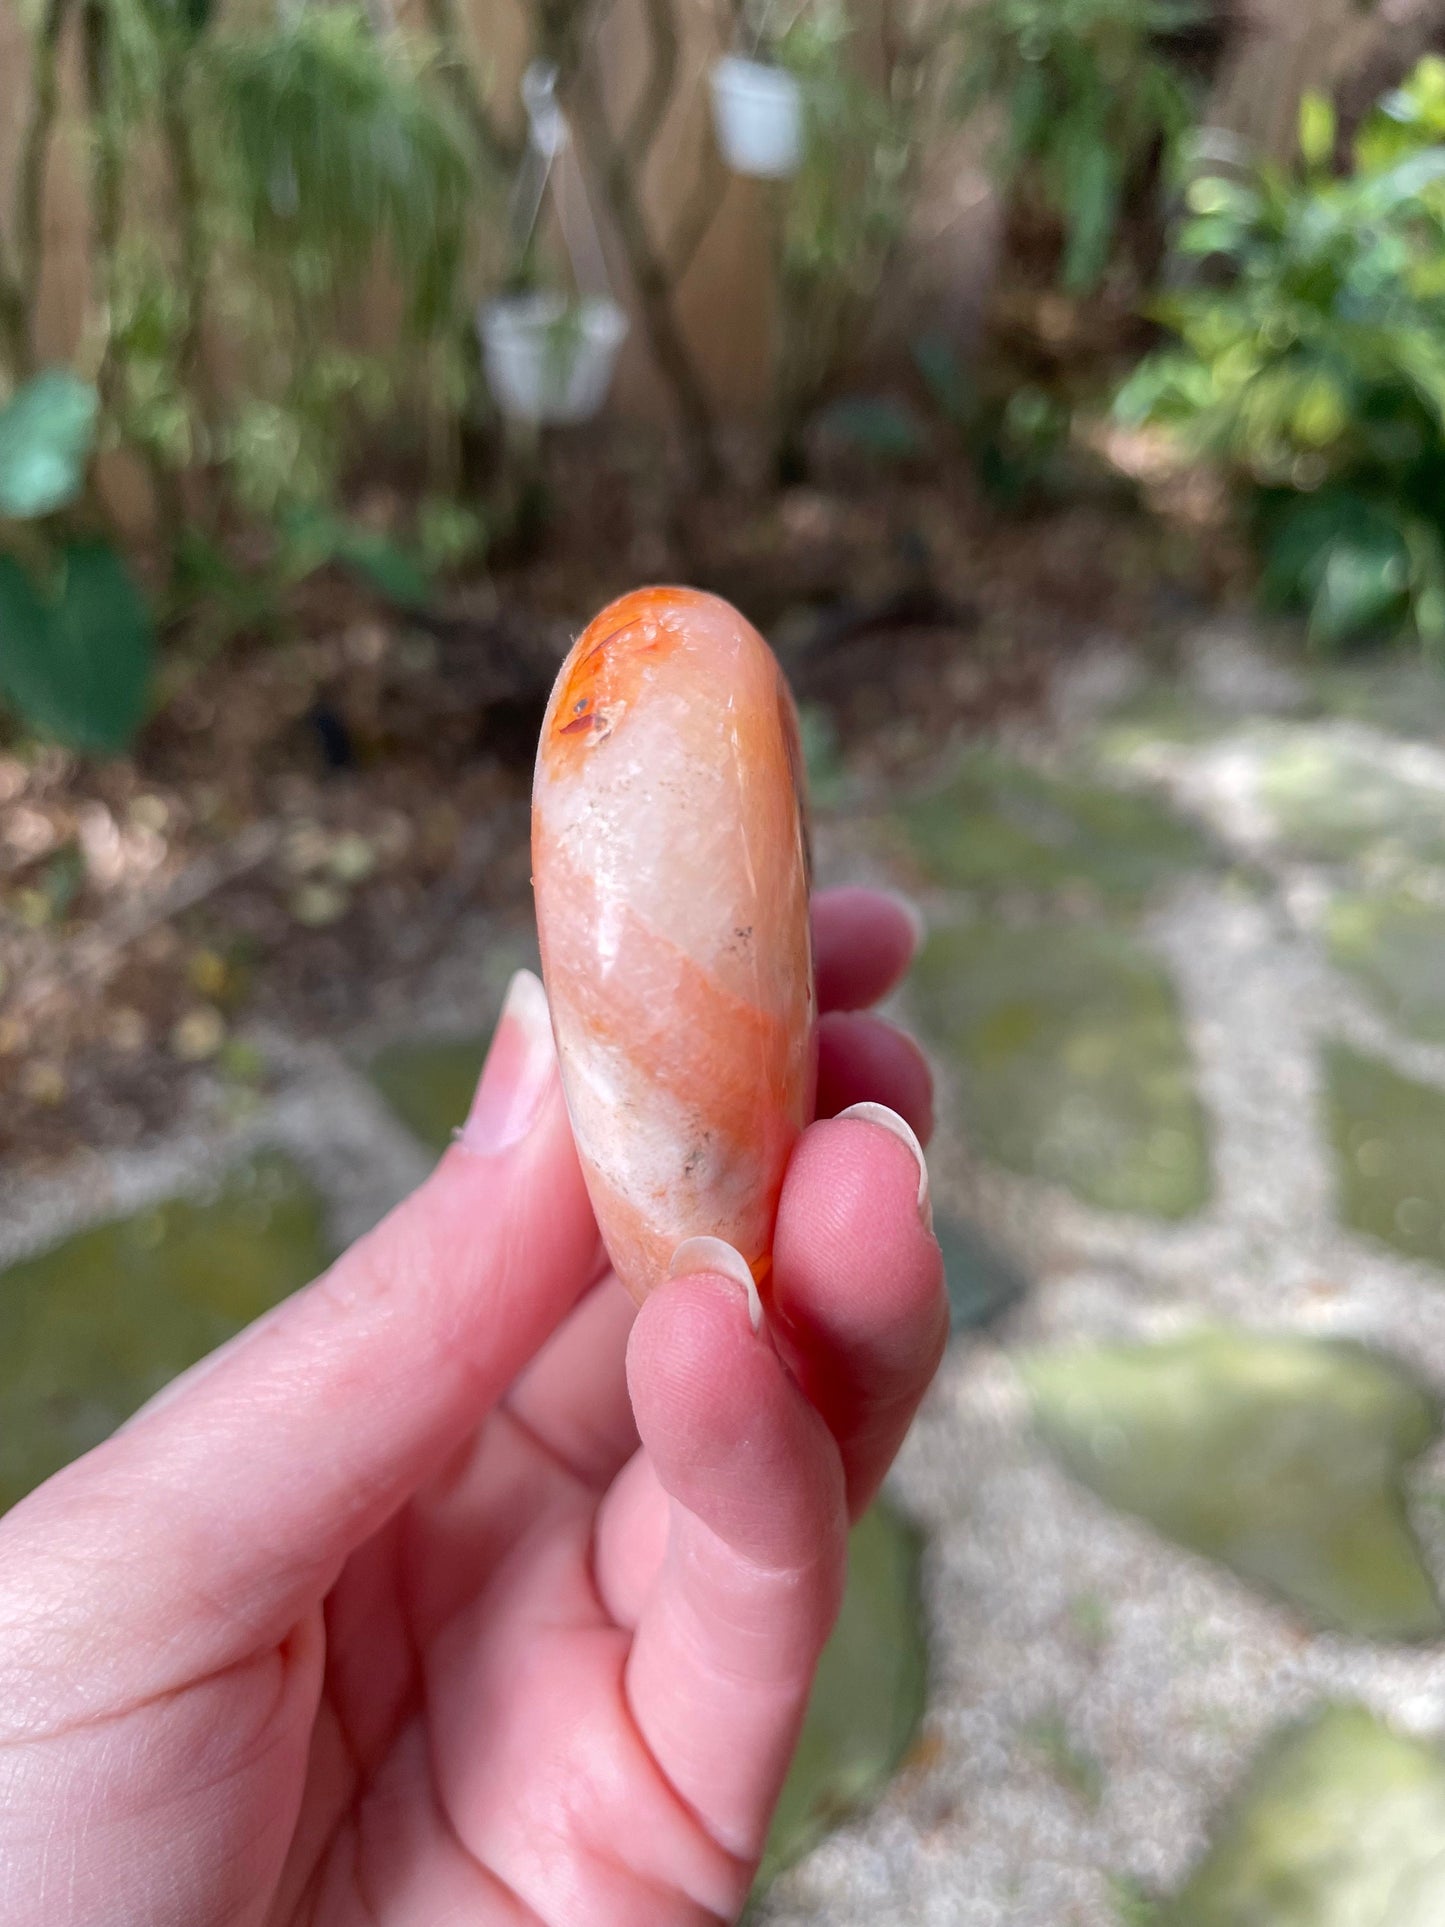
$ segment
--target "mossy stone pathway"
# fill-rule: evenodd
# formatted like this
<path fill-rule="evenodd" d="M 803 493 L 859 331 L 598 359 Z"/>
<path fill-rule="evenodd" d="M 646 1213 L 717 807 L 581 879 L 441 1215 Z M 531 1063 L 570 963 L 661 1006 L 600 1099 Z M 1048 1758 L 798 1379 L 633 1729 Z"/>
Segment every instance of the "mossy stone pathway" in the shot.
<path fill-rule="evenodd" d="M 940 1068 L 943 1120 L 932 1160 L 939 1208 L 1033 1283 L 985 1333 L 955 1346 L 901 1463 L 895 1489 L 923 1525 L 934 1687 L 913 1765 L 870 1816 L 850 1823 L 779 1881 L 768 1902 L 771 1927 L 869 1927 L 880 1918 L 979 1927 L 1417 1927 L 1445 1918 L 1445 1436 L 1445 681 L 1409 665 L 1325 674 L 1267 660 L 1237 637 L 1170 680 L 1139 678 L 1114 710 L 1070 704 L 1068 722 L 1028 743 L 968 753 L 922 795 L 840 821 L 839 863 L 873 862 L 922 894 L 931 934 L 906 1001 Z"/>
<path fill-rule="evenodd" d="M 755 1918 L 780 1927 L 1433 1927 L 1445 1918 L 1445 1450 L 1438 1404 L 1445 1385 L 1445 683 L 1412 664 L 1309 672 L 1219 635 L 1199 638 L 1172 678 L 1136 674 L 1121 704 L 1061 702 L 1059 726 L 1022 743 L 970 751 L 918 792 L 881 806 L 832 766 L 818 823 L 821 873 L 893 880 L 922 898 L 932 933 L 904 1005 L 940 1070 L 934 1197 L 958 1335 L 881 1508 L 857 1527 L 854 1579 L 783 1800 Z M 104 1434 L 171 1375 L 298 1283 L 412 1182 L 463 1118 L 500 982 L 498 932 L 478 925 L 408 1002 L 408 1021 L 321 1049 L 282 1044 L 268 1104 L 206 1145 L 144 1149 L 85 1212 L 15 1194 L 0 1288 L 0 1506 Z"/>
<path fill-rule="evenodd" d="M 1402 1473 L 1433 1441 L 1440 1426 L 1436 1403 L 1391 1361 L 1354 1345 L 1205 1326 L 1184 1336 L 1142 1344 L 1061 1346 L 1020 1360 L 1040 1436 L 1070 1473 L 1113 1505 L 1141 1517 L 1177 1542 L 1223 1562 L 1249 1582 L 1276 1593 L 1319 1626 L 1388 1639 L 1427 1639 L 1445 1634 L 1445 1617 L 1405 1514 Z"/>
<path fill-rule="evenodd" d="M 165 1383 L 322 1269 L 327 1259 L 321 1200 L 291 1159 L 265 1152 L 235 1167 L 206 1195 L 166 1199 L 125 1217 L 105 1222 L 0 1275 L 0 1511 L 62 1465 L 99 1442 Z"/>

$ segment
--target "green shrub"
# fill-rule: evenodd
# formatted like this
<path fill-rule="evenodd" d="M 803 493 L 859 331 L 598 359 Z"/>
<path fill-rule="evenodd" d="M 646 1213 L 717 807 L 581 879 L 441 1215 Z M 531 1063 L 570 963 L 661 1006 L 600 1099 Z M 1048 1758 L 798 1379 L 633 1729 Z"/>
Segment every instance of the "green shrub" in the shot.
<path fill-rule="evenodd" d="M 1166 159 L 1192 120 L 1188 81 L 1165 49 L 1168 36 L 1195 22 L 1200 10 L 1186 0 L 980 0 L 960 13 L 959 106 L 967 113 L 987 101 L 1003 108 L 1004 132 L 995 154 L 996 169 L 1006 189 L 1031 195 L 1061 221 L 1066 236 L 1060 278 L 1070 292 L 1086 293 L 1098 284 L 1110 262 L 1129 195 L 1161 155 Z"/>
<path fill-rule="evenodd" d="M 400 34 L 379 39 L 362 10 L 342 6 L 298 11 L 283 23 L 217 36 L 211 42 L 203 92 L 205 106 L 214 113 L 222 178 L 239 204 L 257 266 L 274 263 L 313 296 L 355 294 L 382 254 L 390 256 L 418 327 L 429 331 L 451 311 L 476 181 L 468 135 L 441 90 L 429 86 L 426 64 Z"/>
<path fill-rule="evenodd" d="M 213 0 L 107 0 L 80 13 L 91 294 L 75 371 L 39 369 L 37 344 L 46 185 L 52 163 L 66 5 L 30 11 L 30 99 L 10 207 L 0 210 L 0 700 L 26 725 L 92 754 L 123 750 L 147 713 L 156 635 L 146 601 L 116 548 L 100 538 L 106 504 L 89 480 L 92 453 L 124 448 L 144 465 L 157 518 L 158 584 L 172 565 L 168 600 L 216 627 L 198 604 L 223 600 L 247 622 L 286 582 L 321 565 L 340 565 L 404 607 L 426 599 L 431 571 L 408 544 L 350 522 L 340 508 L 347 476 L 384 416 L 429 426 L 454 415 L 474 358 L 465 268 L 485 174 L 475 137 L 443 82 L 442 51 L 417 34 L 378 30 L 359 1 L 283 11 L 277 21 L 222 17 Z M 357 314 L 380 272 L 402 296 L 403 325 L 384 349 L 360 346 Z M 268 563 L 242 577 L 226 561 L 224 533 L 239 522 L 266 529 Z M 427 437 L 428 462 L 441 467 L 440 436 Z M 437 553 L 461 554 L 455 525 Z"/>
<path fill-rule="evenodd" d="M 881 85 L 864 72 L 852 48 L 856 30 L 847 10 L 835 0 L 824 0 L 798 17 L 778 42 L 779 59 L 800 79 L 804 103 L 805 143 L 803 164 L 789 191 L 784 235 L 783 276 L 871 297 L 882 265 L 905 231 L 918 144 L 921 77 L 897 61 Z"/>
<path fill-rule="evenodd" d="M 786 446 L 853 353 L 873 313 L 881 285 L 907 229 L 917 190 L 921 152 L 939 117 L 941 92 L 932 55 L 936 37 L 920 33 L 890 46 L 878 72 L 860 52 L 858 26 L 845 0 L 820 0 L 801 9 L 773 39 L 772 52 L 800 81 L 805 121 L 802 168 L 788 186 L 781 216 L 778 273 L 782 322 L 777 383 L 780 441 Z"/>
<path fill-rule="evenodd" d="M 1168 423 L 1192 451 L 1221 463 L 1241 493 L 1261 557 L 1263 591 L 1272 605 L 1307 609 L 1311 640 L 1327 649 L 1373 633 L 1410 628 L 1433 648 L 1445 647 L 1445 145 L 1445 62 L 1430 58 L 1366 119 L 1342 177 L 1331 171 L 1337 140 L 1333 111 L 1319 96 L 1307 97 L 1300 116 L 1300 162 L 1292 172 L 1264 164 L 1239 180 L 1209 173 L 1192 182 L 1177 253 L 1201 265 L 1193 284 L 1159 302 L 1156 315 L 1177 340 L 1144 361 L 1119 394 L 1117 412 L 1126 423 Z"/>
<path fill-rule="evenodd" d="M 193 61 L 191 101 L 205 214 L 213 241 L 214 300 L 242 364 L 233 404 L 212 409 L 210 452 L 243 510 L 276 523 L 292 510 L 334 506 L 348 466 L 377 424 L 408 409 L 422 415 L 437 413 L 472 324 L 462 273 L 481 192 L 480 161 L 425 44 L 400 33 L 378 36 L 361 6 L 341 4 L 214 32 Z M 381 271 L 404 298 L 402 338 L 381 349 L 359 346 L 354 320 Z"/>

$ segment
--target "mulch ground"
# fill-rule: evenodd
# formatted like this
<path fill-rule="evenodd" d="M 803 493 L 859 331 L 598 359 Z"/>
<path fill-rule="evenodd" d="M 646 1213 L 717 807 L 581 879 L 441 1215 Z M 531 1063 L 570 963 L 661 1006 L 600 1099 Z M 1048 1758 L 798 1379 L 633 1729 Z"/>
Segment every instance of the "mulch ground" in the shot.
<path fill-rule="evenodd" d="M 847 760 L 894 782 L 952 741 L 1038 709 L 1058 661 L 1101 628 L 1137 638 L 1167 625 L 1180 593 L 1157 525 L 1116 502 L 1083 503 L 1018 521 L 985 507 L 967 477 L 841 476 L 830 486 L 674 508 L 623 468 L 599 478 L 594 450 L 583 474 L 554 469 L 552 524 L 533 553 L 448 590 L 424 617 L 388 610 L 339 577 L 314 577 L 263 638 L 244 635 L 203 661 L 184 630 L 168 643 L 158 710 L 130 757 L 94 766 L 52 747 L 0 740 L 0 1159 L 31 1168 L 89 1146 L 123 1145 L 166 1125 L 201 1070 L 221 1101 L 242 1100 L 267 1074 L 243 1028 L 263 1016 L 301 1033 L 340 1033 L 367 1014 L 376 985 L 423 969 L 463 914 L 518 911 L 528 893 L 527 803 L 537 727 L 553 671 L 577 629 L 610 597 L 647 579 L 688 579 L 728 595 L 774 640 L 803 705 L 815 708 Z"/>

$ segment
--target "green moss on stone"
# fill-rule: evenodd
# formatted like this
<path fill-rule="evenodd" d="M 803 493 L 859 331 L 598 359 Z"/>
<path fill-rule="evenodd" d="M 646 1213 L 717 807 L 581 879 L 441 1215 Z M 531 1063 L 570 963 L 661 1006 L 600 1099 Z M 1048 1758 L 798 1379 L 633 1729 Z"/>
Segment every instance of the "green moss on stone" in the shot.
<path fill-rule="evenodd" d="M 1435 1747 L 1396 1732 L 1364 1707 L 1337 1704 L 1276 1737 L 1255 1763 L 1196 1873 L 1161 1915 L 1161 1927 L 1438 1927 L 1445 1918 L 1445 1759 Z"/>
<path fill-rule="evenodd" d="M 1129 768 L 1141 753 L 1157 745 L 1188 749 L 1217 739 L 1229 726 L 1230 719 L 1193 690 L 1176 681 L 1150 683 L 1117 707 L 1099 725 L 1093 744 L 1104 763 Z"/>
<path fill-rule="evenodd" d="M 1052 776 L 989 751 L 969 755 L 948 788 L 905 809 L 900 820 L 922 867 L 940 884 L 973 890 L 1050 893 L 1082 887 L 1111 900 L 1134 902 L 1181 874 L 1207 864 L 1210 850 L 1199 832 L 1176 817 L 1154 797 L 1101 784 Z"/>
<path fill-rule="evenodd" d="M 0 1510 L 66 1463 L 99 1442 L 166 1382 L 323 1268 L 328 1258 L 320 1200 L 295 1166 L 281 1155 L 265 1154 L 231 1173 L 209 1201 L 175 1199 L 79 1234 L 50 1251 L 0 1273 Z"/>
<path fill-rule="evenodd" d="M 396 1042 L 380 1051 L 368 1067 L 370 1076 L 390 1106 L 423 1143 L 440 1153 L 466 1118 L 487 1047 L 487 1038 L 474 1036 L 451 1039 L 409 1039 Z"/>
<path fill-rule="evenodd" d="M 1208 1196 L 1208 1162 L 1204 1119 L 1174 992 L 1161 965 L 1125 931 L 1098 924 L 1059 920 L 1019 927 L 984 924 L 939 931 L 928 941 L 915 972 L 916 997 L 926 1030 L 955 1066 L 970 1143 L 984 1155 L 1014 1170 L 1063 1184 L 1094 1206 L 1176 1219 L 1198 1211 Z"/>
<path fill-rule="evenodd" d="M 1436 1403 L 1393 1362 L 1353 1344 L 1212 1328 L 1156 1344 L 1082 1346 L 1034 1355 L 1022 1363 L 1041 1437 L 1070 1473 L 1112 1504 L 1290 1602 L 1318 1624 L 1364 1637 L 1418 1639 L 1445 1632 L 1445 1617 L 1408 1521 L 1403 1494 L 1403 1470 L 1431 1444 L 1440 1426 Z"/>
<path fill-rule="evenodd" d="M 1282 844 L 1290 854 L 1320 862 L 1343 862 L 1368 854 L 1378 859 L 1393 856 L 1398 860 L 1445 860 L 1445 792 L 1399 773 L 1372 747 L 1321 729 L 1304 727 L 1291 730 L 1273 729 L 1261 748 L 1259 792 Z"/>
<path fill-rule="evenodd" d="M 1445 1093 L 1400 1074 L 1390 1066 L 1336 1041 L 1325 1048 L 1324 1063 L 1329 1127 L 1335 1153 L 1339 1212 L 1343 1223 L 1408 1255 L 1445 1269 Z"/>
<path fill-rule="evenodd" d="M 1389 894 L 1338 897 L 1331 906 L 1326 929 L 1333 962 L 1357 978 L 1386 1017 L 1412 1034 L 1431 1041 L 1445 1041 L 1445 907 L 1402 891 Z"/>

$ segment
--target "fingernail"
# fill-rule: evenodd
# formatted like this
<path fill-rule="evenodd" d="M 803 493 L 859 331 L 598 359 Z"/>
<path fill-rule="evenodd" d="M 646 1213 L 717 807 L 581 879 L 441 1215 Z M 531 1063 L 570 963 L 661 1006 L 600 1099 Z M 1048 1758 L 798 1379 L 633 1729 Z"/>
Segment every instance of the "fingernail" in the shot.
<path fill-rule="evenodd" d="M 751 1327 L 755 1334 L 760 1331 L 763 1317 L 762 1304 L 751 1269 L 739 1251 L 725 1241 L 712 1236 L 694 1236 L 678 1246 L 671 1259 L 669 1275 L 674 1278 L 701 1273 L 721 1274 L 740 1286 L 746 1294 Z"/>
<path fill-rule="evenodd" d="M 467 1121 L 459 1134 L 459 1142 L 477 1155 L 494 1156 L 519 1143 L 535 1124 L 556 1068 L 556 1051 L 545 992 L 539 979 L 531 971 L 518 970 L 510 982 Z"/>
<path fill-rule="evenodd" d="M 925 1229 L 932 1232 L 933 1218 L 928 1171 L 924 1151 L 918 1138 L 905 1119 L 888 1107 L 874 1102 L 862 1102 L 849 1107 L 837 1115 L 844 1119 L 859 1119 L 876 1124 L 889 1131 L 909 1147 L 916 1161 L 919 1175 L 917 1199 L 918 1212 Z"/>
<path fill-rule="evenodd" d="M 913 900 L 901 892 L 890 889 L 880 892 L 891 900 L 908 921 L 913 933 L 915 951 L 922 946 L 927 934 L 927 925 L 923 912 Z"/>

